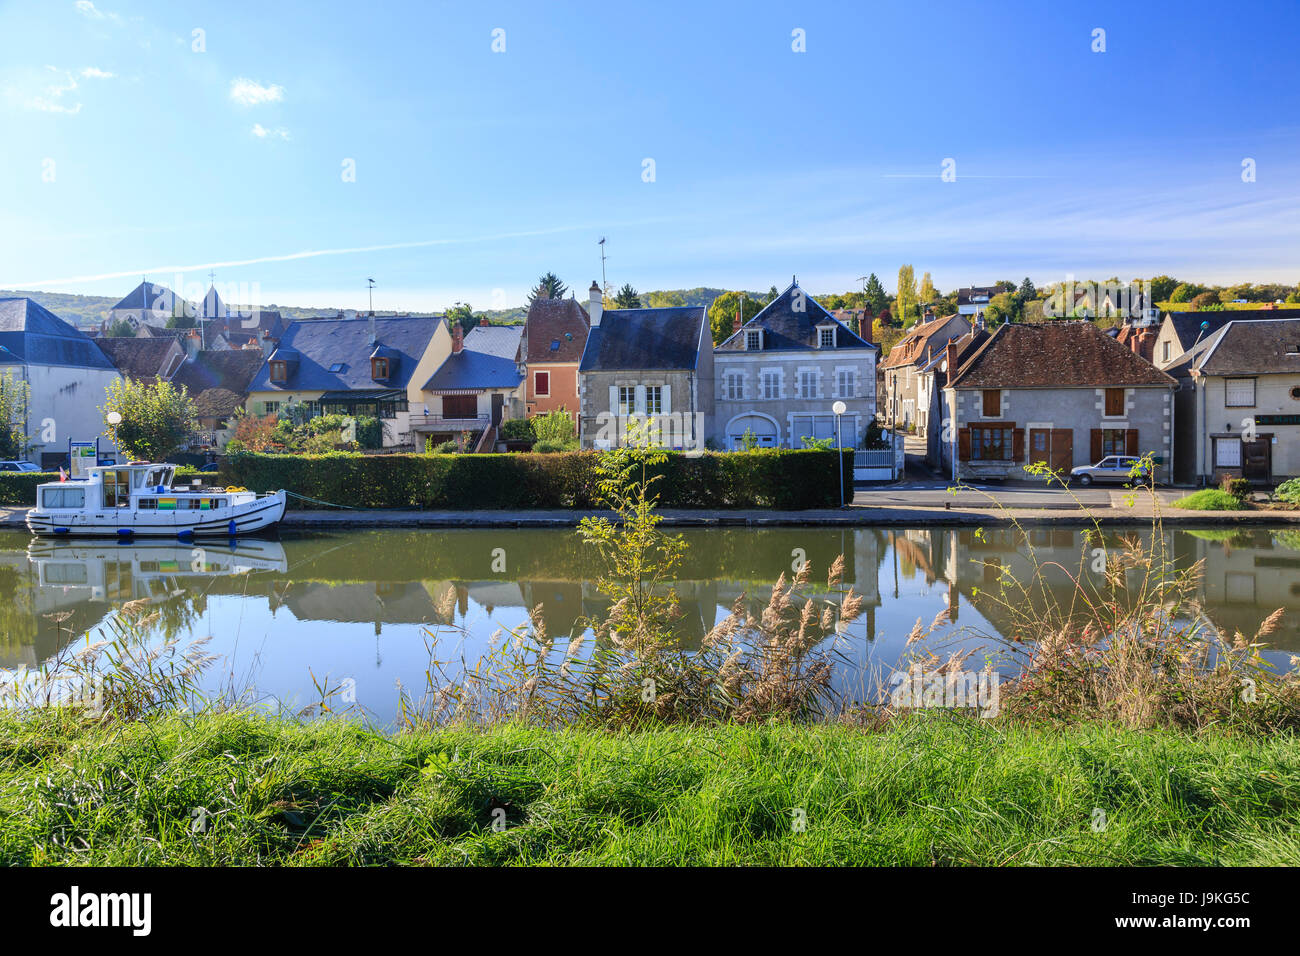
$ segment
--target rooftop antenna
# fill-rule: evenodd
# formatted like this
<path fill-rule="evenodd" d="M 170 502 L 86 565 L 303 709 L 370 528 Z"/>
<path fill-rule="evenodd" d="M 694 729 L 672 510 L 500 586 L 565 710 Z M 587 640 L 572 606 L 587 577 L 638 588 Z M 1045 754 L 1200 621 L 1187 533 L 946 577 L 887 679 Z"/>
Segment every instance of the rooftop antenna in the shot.
<path fill-rule="evenodd" d="M 367 279 L 368 284 L 369 304 L 369 314 L 373 316 L 374 312 L 373 307 L 373 289 L 376 281 L 372 278 Z"/>
<path fill-rule="evenodd" d="M 605 250 L 606 238 L 602 236 L 598 242 L 600 247 L 602 271 L 602 292 L 607 292 L 608 288 L 605 269 L 606 255 Z"/>

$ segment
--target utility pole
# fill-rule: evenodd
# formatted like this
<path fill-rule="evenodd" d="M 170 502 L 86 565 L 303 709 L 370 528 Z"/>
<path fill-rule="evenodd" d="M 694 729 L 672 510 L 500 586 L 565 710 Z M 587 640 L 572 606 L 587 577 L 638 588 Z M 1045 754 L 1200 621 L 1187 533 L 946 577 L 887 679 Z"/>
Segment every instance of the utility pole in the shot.
<path fill-rule="evenodd" d="M 372 278 L 368 278 L 369 310 L 370 315 L 374 315 L 373 306 L 373 289 L 376 281 Z"/>
<path fill-rule="evenodd" d="M 606 277 L 606 254 L 605 250 L 606 238 L 602 236 L 598 242 L 600 248 L 602 275 L 602 294 L 607 296 L 608 292 L 608 287 Z"/>

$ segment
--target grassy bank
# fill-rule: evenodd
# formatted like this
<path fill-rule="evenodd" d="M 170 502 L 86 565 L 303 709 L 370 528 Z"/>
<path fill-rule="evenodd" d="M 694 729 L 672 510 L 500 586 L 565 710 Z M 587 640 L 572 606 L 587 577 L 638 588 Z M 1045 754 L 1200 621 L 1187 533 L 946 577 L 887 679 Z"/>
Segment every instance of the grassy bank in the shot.
<path fill-rule="evenodd" d="M 337 719 L 304 724 L 235 714 L 91 725 L 47 712 L 25 719 L 0 717 L 0 864 L 170 865 L 275 864 L 874 864 L 878 865 L 1053 864 L 1300 864 L 1300 746 L 1293 736 L 1258 737 L 1110 729 L 1095 725 L 1050 729 L 943 714 L 903 718 L 874 733 L 840 726 L 732 725 L 619 733 L 575 730 L 547 731 L 506 724 L 487 731 L 443 729 L 384 736 Z M 799 809 L 807 815 L 804 833 L 794 826 Z"/>

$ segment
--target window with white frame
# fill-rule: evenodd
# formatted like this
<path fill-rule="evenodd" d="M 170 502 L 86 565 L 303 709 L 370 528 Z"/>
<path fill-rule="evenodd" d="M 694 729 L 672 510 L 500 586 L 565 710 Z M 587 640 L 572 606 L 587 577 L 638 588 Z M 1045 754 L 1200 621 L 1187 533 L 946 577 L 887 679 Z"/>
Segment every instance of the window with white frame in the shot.
<path fill-rule="evenodd" d="M 746 350 L 759 351 L 762 347 L 762 334 L 761 330 L 746 330 L 745 345 Z"/>
<path fill-rule="evenodd" d="M 663 413 L 662 398 L 663 386 L 653 385 L 646 388 L 646 413 L 649 415 L 659 415 Z"/>
<path fill-rule="evenodd" d="M 821 328 L 818 330 L 819 334 L 819 348 L 828 349 L 834 348 L 835 342 L 835 331 L 833 327 L 831 328 Z"/>
<path fill-rule="evenodd" d="M 855 374 L 853 369 L 839 369 L 837 372 L 837 396 L 841 398 L 850 398 L 854 396 L 855 392 Z"/>
<path fill-rule="evenodd" d="M 780 399 L 780 374 L 777 370 L 771 369 L 762 371 L 762 391 L 764 399 Z"/>
<path fill-rule="evenodd" d="M 1256 404 L 1255 395 L 1255 378 L 1230 378 L 1225 380 L 1226 393 L 1225 398 L 1225 406 L 1230 407 L 1252 407 Z"/>
<path fill-rule="evenodd" d="M 725 382 L 726 398 L 730 400 L 739 400 L 743 398 L 743 373 L 736 371 L 728 371 L 725 376 Z"/>
<path fill-rule="evenodd" d="M 799 371 L 800 393 L 800 398 L 813 398 L 817 397 L 817 391 L 816 370 L 805 369 Z"/>
<path fill-rule="evenodd" d="M 635 386 L 618 386 L 618 401 L 617 414 L 620 416 L 629 416 L 633 414 L 635 410 Z"/>
<path fill-rule="evenodd" d="M 1242 457 L 1241 453 L 1242 447 L 1240 438 L 1234 437 L 1230 438 L 1213 438 L 1214 450 L 1214 462 L 1216 468 L 1237 468 L 1241 466 Z"/>

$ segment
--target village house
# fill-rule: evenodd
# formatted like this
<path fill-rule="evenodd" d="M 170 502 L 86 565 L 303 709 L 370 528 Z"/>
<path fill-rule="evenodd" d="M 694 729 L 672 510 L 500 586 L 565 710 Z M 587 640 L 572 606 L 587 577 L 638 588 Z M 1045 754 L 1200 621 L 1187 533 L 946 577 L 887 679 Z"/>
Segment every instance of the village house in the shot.
<path fill-rule="evenodd" d="M 98 337 L 93 339 L 123 376 L 138 382 L 151 382 L 159 378 L 168 382 L 184 361 L 186 353 L 182 345 L 182 340 L 176 337 L 143 338 L 137 337 Z"/>
<path fill-rule="evenodd" d="M 409 408 L 422 405 L 421 387 L 451 352 L 451 336 L 442 317 L 382 316 L 350 319 L 322 318 L 290 322 L 277 346 L 252 380 L 245 406 L 254 415 L 282 414 L 292 405 L 302 406 L 297 415 L 337 414 L 378 418 L 382 425 L 384 446 L 406 446 L 414 444 Z"/>
<path fill-rule="evenodd" d="M 703 450 L 712 425 L 714 407 L 713 346 L 705 307 L 618 309 L 604 312 L 602 292 L 593 281 L 588 309 L 591 325 L 579 367 L 580 440 L 583 448 L 611 448 L 625 441 L 633 420 L 649 421 L 664 446 L 684 450 Z"/>
<path fill-rule="evenodd" d="M 1300 317 L 1274 319 L 1250 318 L 1230 320 L 1201 339 L 1164 369 L 1180 386 L 1176 396 L 1174 475 L 1176 481 L 1219 483 L 1224 476 L 1242 477 L 1267 485 L 1300 475 Z"/>
<path fill-rule="evenodd" d="M 1004 324 L 958 365 L 956 342 L 948 345 L 949 379 L 943 390 L 943 415 L 951 421 L 942 446 L 942 463 L 954 479 L 980 480 L 1029 477 L 1024 468 L 1039 463 L 1067 474 L 1072 467 L 1096 463 L 1108 455 L 1154 455 L 1158 481 L 1168 481 L 1172 457 L 1174 380 L 1087 321 L 1058 320 L 1035 324 Z"/>
<path fill-rule="evenodd" d="M 743 447 L 748 435 L 760 447 L 802 448 L 803 438 L 836 439 L 836 417 L 832 410 L 835 401 L 843 401 L 848 410 L 838 419 L 843 447 L 861 447 L 863 434 L 876 413 L 876 366 L 880 348 L 871 342 L 870 318 L 862 317 L 857 331 L 850 329 L 794 282 L 742 326 L 737 315 L 732 334 L 714 349 L 715 390 L 714 445 L 730 450 Z"/>
<path fill-rule="evenodd" d="M 949 361 L 955 370 L 991 337 L 985 327 L 975 327 L 968 333 L 947 343 L 944 348 L 932 353 L 930 359 L 917 367 L 918 416 L 926 425 L 922 430 L 926 440 L 926 465 L 937 470 L 942 467 L 944 434 L 943 427 L 928 427 L 930 422 L 938 423 L 942 422 L 943 390 L 948 383 Z"/>
<path fill-rule="evenodd" d="M 590 326 L 590 317 L 575 299 L 554 299 L 537 297 L 531 304 L 519 344 L 516 361 L 520 374 L 525 376 L 526 416 L 544 415 L 562 409 L 568 412 L 577 425 L 579 404 L 578 387 L 578 370 Z"/>
<path fill-rule="evenodd" d="M 251 383 L 263 366 L 264 360 L 259 349 L 199 349 L 197 332 L 186 339 L 188 346 L 184 360 L 171 376 L 173 385 L 184 386 L 197 409 L 200 433 L 195 437 L 195 444 L 203 449 L 221 450 L 232 436 L 235 417 L 247 402 Z"/>
<path fill-rule="evenodd" d="M 998 286 L 989 287 L 964 287 L 957 290 L 957 315 L 973 318 L 983 314 L 987 309 L 993 297 L 1002 292 L 1002 287 Z"/>
<path fill-rule="evenodd" d="M 165 327 L 170 319 L 184 317 L 193 317 L 196 311 L 194 306 L 165 286 L 144 280 L 110 309 L 108 324 L 124 320 L 133 328 L 149 325 Z"/>
<path fill-rule="evenodd" d="M 1215 334 L 1231 321 L 1243 322 L 1263 319 L 1300 318 L 1300 309 L 1270 306 L 1262 309 L 1203 311 L 1172 311 L 1165 314 L 1155 338 L 1152 361 L 1160 368 L 1166 368 L 1199 343 Z"/>
<path fill-rule="evenodd" d="M 196 326 L 199 330 L 202 349 L 208 351 L 231 349 L 259 348 L 268 356 L 282 336 L 287 326 L 279 311 L 253 307 L 233 309 L 223 301 L 213 284 L 199 305 L 196 316 Z"/>
<path fill-rule="evenodd" d="M 426 439 L 435 445 L 468 434 L 469 442 L 466 451 L 495 451 L 500 425 L 505 419 L 524 417 L 524 378 L 516 364 L 523 327 L 519 325 L 499 326 L 479 325 L 465 335 L 457 324 L 451 332 L 451 352 L 421 387 L 421 406 L 411 414 L 411 428 L 421 449 Z"/>
<path fill-rule="evenodd" d="M 882 415 L 887 424 L 902 429 L 916 428 L 920 434 L 925 434 L 930 408 L 920 392 L 919 369 L 931 362 L 950 340 L 967 335 L 974 325 L 959 313 L 937 318 L 928 310 L 920 322 L 915 325 L 893 346 L 880 364 L 885 404 Z"/>
<path fill-rule="evenodd" d="M 28 400 L 22 425 L 30 448 L 28 458 L 47 469 L 68 463 L 69 442 L 99 440 L 101 453 L 116 450 L 105 434 L 101 410 L 109 384 L 120 379 L 120 373 L 98 343 L 34 301 L 26 298 L 0 298 L 0 374 L 28 384 Z"/>

